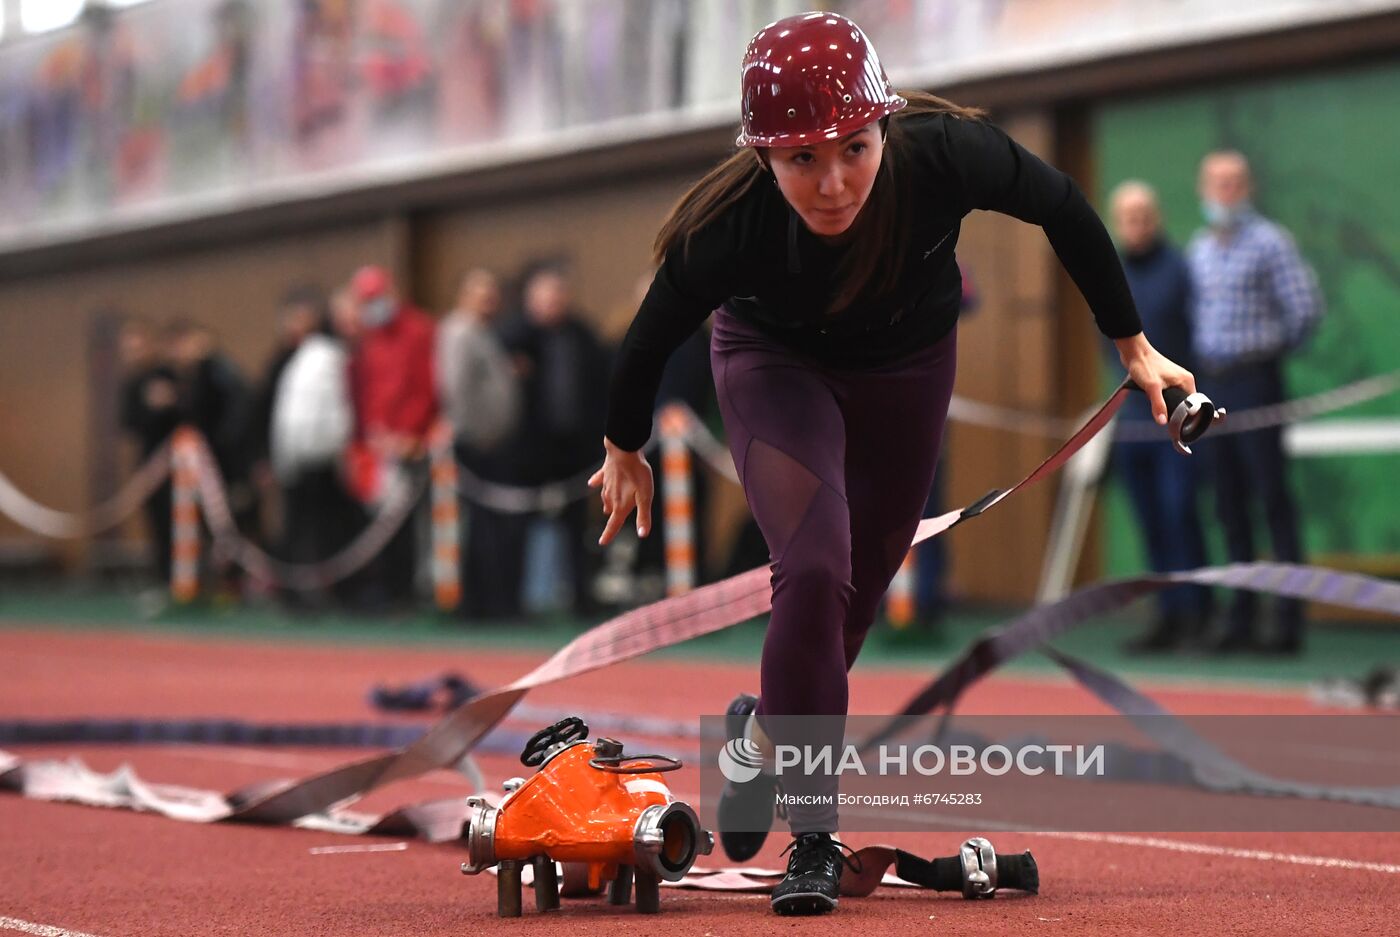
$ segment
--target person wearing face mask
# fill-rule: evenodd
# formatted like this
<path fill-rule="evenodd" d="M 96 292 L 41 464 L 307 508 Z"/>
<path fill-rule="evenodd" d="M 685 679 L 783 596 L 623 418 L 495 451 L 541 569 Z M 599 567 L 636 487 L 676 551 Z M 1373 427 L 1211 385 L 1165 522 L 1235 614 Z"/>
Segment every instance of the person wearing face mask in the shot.
<path fill-rule="evenodd" d="M 1041 226 L 1132 378 L 1147 393 L 1156 422 L 1166 423 L 1165 386 L 1195 390 L 1193 376 L 1148 343 L 1109 233 L 1074 182 L 1017 144 L 978 112 L 923 93 L 895 92 L 864 32 L 845 16 L 812 12 L 780 20 L 754 35 L 743 60 L 739 149 L 691 188 L 667 217 L 654 244 L 657 272 L 617 356 L 604 439 L 605 464 L 592 478 L 609 518 L 601 539 L 609 542 L 636 508 L 639 535 L 651 530 L 653 476 L 641 450 L 651 434 L 654 401 L 667 357 L 715 310 L 711 349 L 714 378 L 729 444 L 749 505 L 768 545 L 772 570 L 772 610 L 760 663 L 760 697 L 742 696 L 729 705 L 730 731 L 767 750 L 773 716 L 831 716 L 806 744 L 837 745 L 849 701 L 847 676 L 874 621 L 881 598 L 907 552 L 929 493 L 953 386 L 961 281 L 954 254 L 962 219 L 974 210 L 992 210 Z M 817 914 L 835 909 L 842 866 L 852 861 L 837 841 L 836 776 L 784 774 L 791 841 L 786 875 L 771 893 L 771 907 L 781 914 Z M 773 818 L 773 786 L 757 782 L 727 786 L 718 803 L 721 840 L 730 858 L 743 861 L 758 853 Z"/>
<path fill-rule="evenodd" d="M 1192 290 L 1189 270 L 1182 254 L 1165 238 L 1156 191 L 1143 181 L 1129 180 L 1116 187 L 1110 197 L 1110 210 L 1125 272 L 1144 326 L 1161 352 L 1188 367 L 1193 363 L 1190 312 Z M 1128 440 L 1115 443 L 1112 462 L 1129 494 L 1152 572 L 1192 569 L 1205 565 L 1205 549 L 1196 502 L 1196 463 L 1177 454 L 1163 441 Z M 1210 606 L 1208 589 L 1186 585 L 1158 593 L 1158 615 L 1148 632 L 1128 643 L 1126 650 L 1135 653 L 1164 652 L 1205 633 Z M 1120 410 L 1121 422 L 1151 420 L 1149 401 L 1133 395 Z"/>
<path fill-rule="evenodd" d="M 357 270 L 349 283 L 349 299 L 354 305 L 360 335 L 351 359 L 351 388 L 356 414 L 356 442 L 380 465 L 401 467 L 425 451 L 427 436 L 438 414 L 434 361 L 435 325 L 428 315 L 400 299 L 390 273 L 382 266 L 368 265 Z M 413 598 L 416 561 L 414 522 L 411 518 L 387 546 L 380 559 L 378 581 L 383 593 L 381 600 L 391 605 L 404 605 Z"/>
<path fill-rule="evenodd" d="M 1316 278 L 1287 231 L 1259 214 L 1252 205 L 1252 177 L 1247 159 L 1235 150 L 1208 153 L 1201 163 L 1197 186 L 1207 227 L 1195 235 L 1187 251 L 1196 292 L 1194 307 L 1194 346 L 1200 370 L 1209 382 L 1210 391 L 1239 411 L 1280 403 L 1285 399 L 1283 360 L 1312 334 L 1325 311 Z M 1288 486 L 1280 426 L 1219 437 L 1206 443 L 1215 484 L 1217 507 L 1231 563 L 1256 560 L 1252 515 L 1257 507 L 1269 527 L 1274 560 L 1295 563 L 1303 562 L 1296 508 Z M 1257 594 L 1242 590 L 1235 592 L 1224 631 L 1214 647 L 1227 653 L 1256 647 Z M 1265 649 L 1286 654 L 1300 653 L 1303 640 L 1303 606 L 1298 600 L 1279 600 L 1275 636 Z"/>

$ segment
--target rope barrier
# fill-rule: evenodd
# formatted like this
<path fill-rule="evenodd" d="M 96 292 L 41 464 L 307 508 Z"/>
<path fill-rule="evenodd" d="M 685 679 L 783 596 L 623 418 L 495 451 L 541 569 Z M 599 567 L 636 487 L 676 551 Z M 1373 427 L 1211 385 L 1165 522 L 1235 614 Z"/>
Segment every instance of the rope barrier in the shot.
<path fill-rule="evenodd" d="M 1213 435 L 1245 432 L 1300 422 L 1386 396 L 1400 389 L 1400 370 L 1370 377 L 1336 388 L 1306 397 L 1248 410 L 1230 410 L 1228 420 L 1221 426 L 1212 430 Z M 1147 421 L 1121 421 L 1115 439 L 1122 441 L 1148 441 L 1160 438 L 1160 432 Z"/>
<path fill-rule="evenodd" d="M 569 479 L 537 487 L 514 486 L 482 479 L 465 466 L 457 463 L 458 493 L 471 502 L 504 514 L 522 514 L 533 513 L 556 514 L 569 504 L 593 494 L 586 482 L 597 470 L 601 463 Z"/>
<path fill-rule="evenodd" d="M 106 501 L 83 512 L 64 512 L 46 506 L 28 497 L 4 474 L 0 472 L 0 512 L 31 532 L 54 539 L 72 539 L 93 536 L 118 526 L 137 511 L 170 476 L 170 446 L 168 442 L 155 452 L 133 474 L 118 492 Z"/>
<path fill-rule="evenodd" d="M 425 487 L 394 471 L 387 497 L 368 526 L 336 556 L 319 563 L 293 564 L 277 560 L 240 535 L 228 506 L 223 481 L 205 440 L 191 429 L 182 428 L 109 500 L 84 513 L 61 513 L 31 500 L 0 473 L 0 511 L 35 533 L 56 538 L 87 536 L 115 526 L 136 511 L 169 476 L 172 480 L 172 596 L 185 603 L 197 594 L 200 545 L 197 529 L 200 506 L 213 535 L 215 550 L 263 581 L 306 592 L 321 589 L 349 577 L 372 561 L 407 520 Z M 450 430 L 441 423 L 431 435 L 429 477 L 432 518 L 432 579 L 438 608 L 454 609 L 461 599 L 458 495 L 503 513 L 557 513 L 570 502 L 590 496 L 587 480 L 594 470 L 542 487 L 511 486 L 481 479 L 454 459 Z M 684 404 L 671 404 L 661 413 L 659 437 L 647 445 L 662 445 L 662 506 L 668 520 L 666 554 L 668 594 L 678 595 L 694 586 L 694 508 L 689 492 L 689 457 L 694 452 L 714 471 L 737 484 L 738 476 L 727 448 Z M 1213 433 L 1241 432 L 1305 420 L 1381 397 L 1400 389 L 1400 370 L 1365 379 L 1312 396 L 1253 410 L 1232 412 L 1230 421 Z M 1072 422 L 953 397 L 949 418 L 970 424 L 1041 435 L 1063 435 Z M 912 559 L 907 557 L 890 588 L 885 610 L 896 628 L 913 620 Z M 1118 422 L 1111 437 L 1120 441 L 1161 439 L 1161 429 L 1150 422 Z"/>
<path fill-rule="evenodd" d="M 194 434 L 192 450 L 197 469 L 196 476 L 204 517 L 218 549 L 251 575 L 265 582 L 304 591 L 321 589 L 347 578 L 362 569 L 380 553 L 409 517 L 422 495 L 427 481 L 402 470 L 391 471 L 384 500 L 371 522 L 352 542 L 331 558 L 318 563 L 289 563 L 274 558 L 240 534 L 225 496 L 222 476 L 206 442 Z"/>
<path fill-rule="evenodd" d="M 156 452 L 109 501 L 83 512 L 69 513 L 46 507 L 24 494 L 10 479 L 0 472 L 0 513 L 36 534 L 57 539 L 86 537 L 115 527 L 135 512 L 167 478 L 170 471 L 169 445 Z M 1212 430 L 1213 435 L 1244 432 L 1302 421 L 1374 400 L 1400 390 L 1400 370 L 1361 380 L 1310 396 L 1251 410 L 1232 410 L 1227 423 Z M 456 464 L 457 490 L 466 499 L 504 513 L 556 513 L 572 501 L 589 496 L 587 480 L 597 466 L 568 480 L 537 487 L 515 486 L 481 479 L 460 463 Z M 955 395 L 950 402 L 949 418 L 960 423 L 1060 439 L 1072 432 L 1078 424 L 1071 420 L 974 401 Z M 674 404 L 686 414 L 685 437 L 693 452 L 715 472 L 737 484 L 739 480 L 727 447 L 684 404 Z M 1124 441 L 1161 440 L 1161 429 L 1147 421 L 1120 421 L 1113 438 Z"/>

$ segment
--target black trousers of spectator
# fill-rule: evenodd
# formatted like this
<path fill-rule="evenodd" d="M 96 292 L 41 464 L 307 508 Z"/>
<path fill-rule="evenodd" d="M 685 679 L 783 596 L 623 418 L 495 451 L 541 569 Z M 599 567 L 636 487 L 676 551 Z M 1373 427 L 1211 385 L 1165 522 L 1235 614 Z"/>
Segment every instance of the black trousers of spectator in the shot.
<path fill-rule="evenodd" d="M 283 489 L 283 524 L 281 554 L 291 563 L 317 563 L 328 559 L 346 547 L 366 527 L 367 519 L 363 507 L 346 490 L 334 466 L 302 471 L 296 480 Z M 358 576 L 330 585 L 331 594 L 339 601 L 352 601 L 362 583 Z"/>
<path fill-rule="evenodd" d="M 1207 562 L 1197 503 L 1197 487 L 1200 465 L 1196 460 L 1181 457 L 1164 439 L 1160 441 L 1133 441 L 1114 444 L 1113 463 L 1127 489 L 1153 572 L 1167 572 L 1198 568 Z M 1161 618 L 1199 634 L 1210 612 L 1211 602 L 1209 590 L 1204 586 L 1183 585 L 1157 593 Z"/>
<path fill-rule="evenodd" d="M 381 592 L 377 597 L 394 607 L 405 607 L 413 602 L 415 595 L 417 559 L 417 540 L 415 512 L 411 511 L 397 531 L 385 546 L 377 563 L 377 581 Z"/>
<path fill-rule="evenodd" d="M 149 531 L 150 550 L 154 566 L 162 583 L 168 585 L 170 581 L 172 562 L 172 484 L 167 480 L 147 499 L 143 506 Z"/>
<path fill-rule="evenodd" d="M 462 496 L 459 500 L 459 516 L 465 531 L 460 550 L 463 593 L 461 612 L 469 620 L 514 619 L 521 617 L 527 536 L 532 516 L 502 512 Z M 480 451 L 460 441 L 456 446 L 456 453 L 460 463 L 478 478 L 505 483 L 510 477 L 510 472 L 498 454 Z"/>
<path fill-rule="evenodd" d="M 566 538 L 570 565 L 571 587 L 571 612 L 578 617 L 585 618 L 597 614 L 598 606 L 593 594 L 593 584 L 599 569 L 602 555 L 597 540 L 602 531 L 602 521 L 598 519 L 595 496 L 590 492 L 589 496 L 571 502 L 561 513 L 560 522 Z"/>
<path fill-rule="evenodd" d="M 508 514 L 462 499 L 460 508 L 466 531 L 462 552 L 463 614 L 469 619 L 513 619 L 521 616 L 526 544 L 529 527 L 529 516 Z"/>
<path fill-rule="evenodd" d="M 1281 426 L 1205 438 L 1215 482 L 1218 515 L 1223 527 L 1230 562 L 1250 562 L 1259 558 L 1254 536 L 1255 508 L 1261 513 L 1269 531 L 1275 561 L 1300 564 L 1303 560 L 1297 513 L 1289 486 Z M 1233 368 L 1216 374 L 1205 373 L 1201 389 L 1232 410 L 1246 410 L 1279 403 L 1286 398 L 1278 360 Z M 1237 637 L 1252 636 L 1258 614 L 1258 595 L 1251 591 L 1237 590 L 1229 611 L 1228 632 Z M 1297 599 L 1279 599 L 1277 609 L 1277 638 L 1283 643 L 1300 641 L 1303 629 L 1303 604 Z"/>

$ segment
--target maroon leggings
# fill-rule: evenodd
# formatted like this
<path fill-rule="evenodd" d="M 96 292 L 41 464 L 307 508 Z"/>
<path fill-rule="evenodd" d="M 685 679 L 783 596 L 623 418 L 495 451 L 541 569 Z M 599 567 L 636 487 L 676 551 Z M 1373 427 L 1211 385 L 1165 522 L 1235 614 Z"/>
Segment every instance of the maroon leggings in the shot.
<path fill-rule="evenodd" d="M 760 716 L 817 715 L 845 717 L 848 704 L 847 673 L 857 657 L 888 586 L 906 554 L 930 490 L 955 377 L 956 333 L 895 363 L 868 370 L 837 370 L 783 347 L 754 327 L 722 310 L 716 314 L 712 343 L 713 372 L 728 440 L 753 515 L 768 543 L 774 598 L 761 661 Z M 836 809 L 792 806 L 788 814 L 794 832 L 835 831 Z"/>

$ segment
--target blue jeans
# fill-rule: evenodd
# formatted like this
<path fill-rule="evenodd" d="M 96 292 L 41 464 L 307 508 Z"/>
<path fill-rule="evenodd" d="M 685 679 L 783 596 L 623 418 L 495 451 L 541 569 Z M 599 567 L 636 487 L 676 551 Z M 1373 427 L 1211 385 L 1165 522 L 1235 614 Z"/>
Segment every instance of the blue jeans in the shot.
<path fill-rule="evenodd" d="M 1149 442 L 1122 442 L 1114 447 L 1113 462 L 1127 489 L 1147 552 L 1151 570 L 1156 573 L 1193 569 L 1205 565 L 1206 557 L 1196 497 L 1196 485 L 1200 480 L 1194 460 L 1179 454 L 1165 440 Z M 1174 619 L 1203 624 L 1210 611 L 1210 592 L 1205 587 L 1184 585 L 1158 593 L 1159 610 L 1164 619 Z"/>

